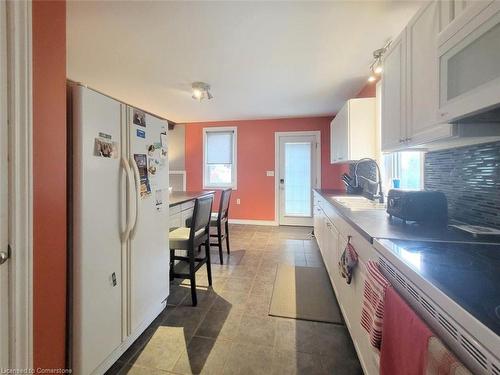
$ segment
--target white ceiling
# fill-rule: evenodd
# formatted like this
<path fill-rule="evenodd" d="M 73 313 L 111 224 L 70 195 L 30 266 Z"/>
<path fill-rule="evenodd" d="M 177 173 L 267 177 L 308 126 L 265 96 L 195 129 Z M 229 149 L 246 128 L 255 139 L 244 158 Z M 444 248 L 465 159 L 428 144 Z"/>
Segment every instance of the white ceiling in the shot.
<path fill-rule="evenodd" d="M 417 10 L 419 1 L 385 1 L 284 2 L 192 2 L 68 1 L 67 6 L 68 77 L 127 102 L 177 122 L 311 116 L 332 114 L 339 110 L 345 100 L 354 96 L 366 82 L 372 51 L 382 46 L 386 40 L 397 35 Z M 200 103 L 191 98 L 190 86 L 193 81 L 203 81 L 211 84 L 214 99 Z"/>

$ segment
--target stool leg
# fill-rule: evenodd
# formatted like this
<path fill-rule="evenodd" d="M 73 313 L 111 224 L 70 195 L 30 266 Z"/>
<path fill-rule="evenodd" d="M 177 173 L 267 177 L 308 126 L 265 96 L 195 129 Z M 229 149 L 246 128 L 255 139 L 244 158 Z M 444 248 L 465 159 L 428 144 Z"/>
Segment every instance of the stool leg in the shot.
<path fill-rule="evenodd" d="M 196 284 L 195 275 L 195 269 L 194 252 L 194 248 L 190 248 L 192 249 L 189 249 L 189 265 L 190 281 L 191 289 L 192 305 L 195 306 L 197 305 Z"/>
<path fill-rule="evenodd" d="M 173 259 L 175 254 L 175 250 L 174 249 L 170 249 L 170 263 L 169 268 L 170 266 L 170 272 L 169 277 L 170 281 L 173 281 L 174 279 L 174 259 Z"/>
<path fill-rule="evenodd" d="M 229 234 L 229 230 L 228 221 L 226 221 L 225 224 L 225 233 L 226 239 L 227 253 L 230 254 L 230 247 Z"/>
<path fill-rule="evenodd" d="M 206 259 L 207 273 L 209 286 L 212 286 L 212 281 L 211 266 L 210 249 L 209 236 L 205 244 L 206 254 Z"/>
<path fill-rule="evenodd" d="M 222 244 L 222 239 L 221 228 L 220 223 L 217 227 L 218 233 L 217 232 L 218 243 L 219 253 L 220 263 L 222 266 L 223 262 Z"/>

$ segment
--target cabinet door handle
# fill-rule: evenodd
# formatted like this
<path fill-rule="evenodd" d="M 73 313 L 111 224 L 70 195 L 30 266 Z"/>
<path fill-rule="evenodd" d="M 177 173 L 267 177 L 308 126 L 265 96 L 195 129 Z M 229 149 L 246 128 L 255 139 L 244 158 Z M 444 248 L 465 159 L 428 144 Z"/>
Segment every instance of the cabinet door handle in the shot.
<path fill-rule="evenodd" d="M 0 265 L 6 262 L 9 258 L 9 252 L 4 251 L 0 251 Z"/>

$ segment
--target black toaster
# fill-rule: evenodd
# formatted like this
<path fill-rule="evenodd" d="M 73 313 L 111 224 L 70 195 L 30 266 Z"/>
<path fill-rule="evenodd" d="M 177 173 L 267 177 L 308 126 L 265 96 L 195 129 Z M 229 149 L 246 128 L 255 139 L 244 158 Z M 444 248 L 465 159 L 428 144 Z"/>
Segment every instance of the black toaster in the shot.
<path fill-rule="evenodd" d="M 415 221 L 421 223 L 429 223 L 446 225 L 448 220 L 448 209 L 446 196 L 442 192 L 436 191 L 414 190 L 391 189 L 388 193 L 387 206 L 387 212 L 392 219 L 393 216 L 403 220 L 404 222 L 409 221 Z"/>

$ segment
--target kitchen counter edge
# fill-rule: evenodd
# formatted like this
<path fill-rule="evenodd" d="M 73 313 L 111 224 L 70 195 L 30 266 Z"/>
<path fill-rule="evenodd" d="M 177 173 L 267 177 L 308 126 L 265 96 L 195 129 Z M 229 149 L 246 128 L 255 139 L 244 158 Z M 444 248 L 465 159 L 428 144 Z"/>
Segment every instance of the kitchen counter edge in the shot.
<path fill-rule="evenodd" d="M 176 206 L 196 199 L 204 196 L 211 195 L 215 195 L 215 191 L 174 191 L 169 194 L 169 207 L 171 208 Z"/>

